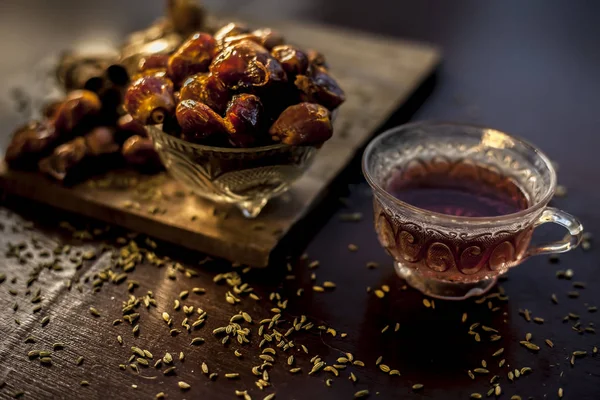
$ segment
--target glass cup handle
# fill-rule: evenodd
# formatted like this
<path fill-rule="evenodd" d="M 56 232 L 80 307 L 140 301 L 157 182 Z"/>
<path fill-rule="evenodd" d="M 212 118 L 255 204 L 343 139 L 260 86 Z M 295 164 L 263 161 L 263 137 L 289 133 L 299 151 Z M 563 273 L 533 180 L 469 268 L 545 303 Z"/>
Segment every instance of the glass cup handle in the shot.
<path fill-rule="evenodd" d="M 551 207 L 547 207 L 542 213 L 538 220 L 534 223 L 534 228 L 546 223 L 555 223 L 567 229 L 568 233 L 562 240 L 545 244 L 532 246 L 527 251 L 525 257 L 544 254 L 563 253 L 575 248 L 580 244 L 583 232 L 583 226 L 577 218 L 561 210 Z"/>

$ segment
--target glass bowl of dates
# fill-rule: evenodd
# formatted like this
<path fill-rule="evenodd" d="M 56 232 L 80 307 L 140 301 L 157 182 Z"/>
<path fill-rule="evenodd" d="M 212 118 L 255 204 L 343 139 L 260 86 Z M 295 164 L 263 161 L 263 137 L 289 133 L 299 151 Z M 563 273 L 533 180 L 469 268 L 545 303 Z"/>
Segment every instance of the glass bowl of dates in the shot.
<path fill-rule="evenodd" d="M 251 30 L 242 25 L 229 23 L 212 34 L 198 32 L 187 39 L 172 54 L 154 55 L 140 61 L 139 69 L 125 95 L 124 107 L 133 117 L 145 125 L 163 164 L 170 174 L 198 195 L 218 203 L 235 204 L 247 218 L 256 217 L 270 199 L 283 193 L 307 170 L 318 150 L 333 134 L 332 119 L 345 99 L 344 93 L 330 73 L 323 55 L 314 51 L 306 51 L 285 42 L 282 36 L 270 29 Z"/>

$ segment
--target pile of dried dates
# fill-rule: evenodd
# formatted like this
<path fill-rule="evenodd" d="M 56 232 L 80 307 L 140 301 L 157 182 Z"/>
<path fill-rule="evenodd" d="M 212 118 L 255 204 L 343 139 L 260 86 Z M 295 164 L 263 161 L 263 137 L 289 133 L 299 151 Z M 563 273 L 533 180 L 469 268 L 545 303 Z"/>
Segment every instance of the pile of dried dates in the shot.
<path fill-rule="evenodd" d="M 222 147 L 253 147 L 277 143 L 292 145 L 319 145 L 332 136 L 331 114 L 345 99 L 344 93 L 330 74 L 323 56 L 315 51 L 305 51 L 286 43 L 278 33 L 269 29 L 250 30 L 239 24 L 230 23 L 212 33 L 194 33 L 171 53 L 146 55 L 140 59 L 138 71 L 131 77 L 124 65 L 114 64 L 101 67 L 83 62 L 75 63 L 65 71 L 68 93 L 63 100 L 48 105 L 43 111 L 44 119 L 30 122 L 16 130 L 5 154 L 5 160 L 12 169 L 38 170 L 63 183 L 77 182 L 95 173 L 124 166 L 133 166 L 143 171 L 154 172 L 162 168 L 144 125 L 162 124 L 165 132 L 194 143 Z"/>
<path fill-rule="evenodd" d="M 219 29 L 213 34 L 197 33 L 188 38 L 172 55 L 151 55 L 140 62 L 138 73 L 126 92 L 124 106 L 132 118 L 143 124 L 163 124 L 163 131 L 193 143 L 223 147 L 252 147 L 278 143 L 293 145 L 320 145 L 332 136 L 331 114 L 345 99 L 344 93 L 329 72 L 324 57 L 315 51 L 305 51 L 284 41 L 282 36 L 268 28 L 251 31 L 243 25 L 231 23 Z"/>
<path fill-rule="evenodd" d="M 16 129 L 5 155 L 5 160 L 12 169 L 38 170 L 57 180 L 66 183 L 75 183 L 96 173 L 126 165 L 135 166 L 149 172 L 155 172 L 162 167 L 144 126 L 122 111 L 122 101 L 130 79 L 124 69 L 117 65 L 108 67 L 103 77 L 96 76 L 87 81 L 88 88 L 69 92 L 63 100 L 49 104 L 43 111 L 44 119 L 30 122 Z"/>

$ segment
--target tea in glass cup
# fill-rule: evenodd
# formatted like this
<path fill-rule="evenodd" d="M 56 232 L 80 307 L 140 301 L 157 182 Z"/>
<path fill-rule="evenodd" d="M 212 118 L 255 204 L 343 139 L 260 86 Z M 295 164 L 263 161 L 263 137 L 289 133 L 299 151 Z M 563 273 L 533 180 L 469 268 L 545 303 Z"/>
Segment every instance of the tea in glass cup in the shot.
<path fill-rule="evenodd" d="M 395 128 L 380 135 L 369 144 L 363 156 L 363 172 L 374 193 L 375 228 L 381 244 L 394 259 L 397 273 L 414 287 L 433 297 L 448 299 L 462 299 L 484 293 L 492 287 L 498 276 L 532 255 L 565 252 L 577 246 L 581 240 L 583 228 L 577 218 L 547 205 L 556 190 L 556 174 L 548 158 L 538 149 L 526 142 L 493 129 L 447 123 L 413 123 Z M 554 222 L 566 228 L 569 234 L 561 241 L 544 245 L 530 246 L 534 227 L 547 222 Z"/>

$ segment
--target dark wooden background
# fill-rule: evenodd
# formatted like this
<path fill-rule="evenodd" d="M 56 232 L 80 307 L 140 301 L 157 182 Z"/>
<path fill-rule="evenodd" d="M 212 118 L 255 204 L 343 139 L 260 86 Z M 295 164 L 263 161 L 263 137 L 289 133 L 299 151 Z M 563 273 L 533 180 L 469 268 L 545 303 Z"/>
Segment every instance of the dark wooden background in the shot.
<path fill-rule="evenodd" d="M 249 367 L 258 363 L 255 337 L 252 348 L 243 347 L 244 359 L 233 356 L 234 345 L 226 349 L 209 333 L 241 308 L 258 320 L 270 316 L 268 294 L 275 291 L 290 300 L 282 319 L 304 314 L 338 330 L 338 336 L 307 334 L 293 340 L 310 348 L 310 356 L 297 355 L 304 373 L 292 377 L 287 371 L 282 354 L 270 376 L 278 399 L 351 398 L 355 391 L 369 388 L 372 398 L 467 399 L 472 392 L 487 393 L 491 376 L 498 373 L 504 399 L 518 393 L 522 398 L 554 399 L 560 386 L 566 399 L 600 399 L 600 363 L 590 352 L 600 341 L 590 331 L 580 334 L 571 328 L 577 321 L 562 322 L 569 312 L 579 314 L 582 328 L 599 322 L 597 314 L 587 312 L 588 306 L 600 304 L 598 246 L 565 254 L 557 265 L 540 256 L 511 271 L 502 286 L 510 299 L 505 303 L 493 300 L 500 310 L 492 313 L 484 304 L 436 302 L 436 310 L 424 308 L 420 293 L 403 289 L 372 230 L 370 193 L 355 161 L 332 187 L 332 194 L 304 226 L 309 229 L 288 242 L 281 252 L 302 253 L 304 244 L 311 260 L 320 260 L 320 267 L 309 271 L 305 261 L 292 261 L 295 280 L 287 280 L 283 263 L 244 276 L 263 300 L 256 302 L 245 298 L 239 307 L 224 303 L 225 287 L 212 284 L 213 274 L 228 270 L 228 265 L 196 266 L 199 255 L 159 244 L 160 253 L 193 267 L 200 275 L 193 279 L 166 280 L 165 269 L 139 265 L 131 277 L 139 281 L 138 297 L 153 289 L 161 310 L 170 308 L 179 291 L 194 286 L 206 287 L 208 293 L 183 303 L 202 307 L 209 315 L 206 326 L 193 335 L 208 339 L 205 345 L 191 349 L 187 333 L 171 339 L 157 311 L 142 315 L 140 338 L 133 337 L 129 326 L 113 327 L 108 323 L 119 316 L 125 287 L 108 285 L 94 295 L 89 284 L 83 284 L 83 293 L 65 291 L 63 280 L 80 273 L 71 268 L 59 273 L 44 272 L 34 287 L 43 287 L 42 312 L 31 315 L 32 304 L 23 295 L 32 260 L 23 265 L 13 258 L 0 257 L 0 271 L 9 277 L 0 287 L 0 379 L 7 383 L 0 391 L 0 399 L 24 389 L 26 398 L 150 398 L 162 390 L 172 398 L 235 398 L 234 390 L 249 390 L 255 400 L 263 397 L 254 386 Z M 409 119 L 444 119 L 489 125 L 523 137 L 539 145 L 559 166 L 559 182 L 568 188 L 568 196 L 557 200 L 554 204 L 580 217 L 589 233 L 600 230 L 598 174 L 600 170 L 598 126 L 600 122 L 600 46 L 599 3 L 595 1 L 343 1 L 322 0 L 288 1 L 209 1 L 215 11 L 265 18 L 295 18 L 343 26 L 438 44 L 443 49 L 445 61 L 437 75 L 388 125 L 398 124 Z M 4 90 L 19 82 L 19 72 L 72 43 L 85 44 L 88 37 L 117 41 L 126 32 L 143 27 L 161 12 L 162 2 L 144 0 L 84 2 L 79 1 L 3 0 L 0 4 L 0 81 Z M 82 245 L 55 227 L 66 217 L 83 227 L 89 222 L 10 197 L 3 202 L 0 246 L 38 234 L 48 248 L 64 242 Z M 145 380 L 118 369 L 133 344 L 150 349 L 155 355 L 186 350 L 186 361 L 178 364 L 178 377 L 164 378 L 160 372 L 145 370 L 145 375 L 157 375 L 157 380 Z M 307 377 L 308 359 L 317 353 L 331 365 L 341 352 L 350 351 L 368 367 L 345 370 L 330 388 L 323 383 L 330 373 Z M 54 365 L 48 369 L 28 360 L 25 353 L 33 348 L 45 348 L 61 340 L 67 347 L 54 355 Z M 496 328 L 503 339 L 490 344 L 486 334 L 479 344 L 466 331 L 474 321 Z M 2 103 L 3 141 L 19 119 L 10 110 L 11 104 Z M 317 282 L 334 281 L 338 287 L 329 293 L 313 293 L 310 273 L 316 272 Z M 403 377 L 389 377 L 373 365 L 380 354 L 386 364 L 401 371 Z M 512 369 L 529 366 L 534 372 L 511 383 L 507 378 L 508 366 Z M 541 349 L 536 355 L 518 344 L 529 331 Z M 471 381 L 466 371 L 478 367 L 484 358 L 491 373 Z M 21 217 L 35 222 L 36 229 L 14 234 L 12 227 Z M 199 372 L 202 360 L 221 376 L 211 383 Z M 359 223 L 340 222 L 339 215 L 359 211 L 365 216 Z M 84 263 L 83 275 L 92 275 L 103 267 L 102 260 Z M 365 290 L 388 284 L 391 292 L 382 300 Z M 546 321 L 541 325 L 526 321 L 518 312 L 523 308 Z M 577 299 L 567 297 L 574 281 L 587 282 Z M 555 271 L 570 268 L 575 272 L 572 280 L 557 280 Z M 572 351 L 585 349 L 589 355 L 569 364 Z M 383 326 L 400 322 L 400 332 L 379 333 Z M 242 378 L 236 382 L 223 379 L 226 372 L 241 372 Z M 185 395 L 176 386 L 179 379 L 193 385 Z M 104 315 L 98 320 L 89 315 L 88 307 L 96 306 Z M 40 340 L 34 345 L 22 343 L 30 333 Z M 374 271 L 364 267 L 369 260 L 381 263 Z M 360 380 L 354 385 L 346 378 L 352 370 Z M 51 315 L 49 326 L 40 328 L 40 318 Z M 426 385 L 418 394 L 410 389 L 415 382 Z M 73 360 L 85 354 L 84 364 L 78 368 Z M 502 346 L 506 350 L 499 358 L 490 355 Z M 121 333 L 127 346 L 120 347 L 115 338 Z M 358 252 L 348 252 L 348 243 L 358 244 Z M 298 287 L 307 289 L 302 297 L 294 296 Z M 468 323 L 460 323 L 462 312 L 468 312 Z M 552 304 L 550 294 L 556 293 L 560 304 Z M 89 380 L 90 387 L 79 387 L 79 380 Z M 555 346 L 551 350 L 543 341 L 551 338 Z M 15 298 L 7 292 L 12 287 L 20 293 Z M 499 369 L 498 359 L 504 357 L 507 365 Z M 18 312 L 12 310 L 14 301 L 21 303 Z"/>

